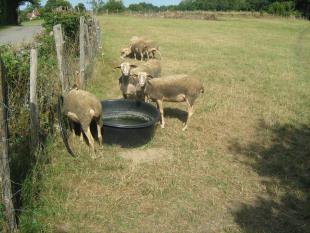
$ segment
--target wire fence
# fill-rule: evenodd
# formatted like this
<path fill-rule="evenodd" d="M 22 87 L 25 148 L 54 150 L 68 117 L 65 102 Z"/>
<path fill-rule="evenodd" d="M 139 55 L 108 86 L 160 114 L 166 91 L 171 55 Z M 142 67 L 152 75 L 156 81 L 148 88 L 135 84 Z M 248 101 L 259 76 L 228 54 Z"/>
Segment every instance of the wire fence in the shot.
<path fill-rule="evenodd" d="M 81 16 L 79 30 L 74 41 L 67 39 L 61 25 L 55 25 L 53 32 L 44 32 L 36 38 L 35 42 L 21 47 L 8 46 L 0 51 L 0 60 L 1 64 L 0 75 L 1 79 L 0 92 L 0 116 L 0 185 L 2 193 L 0 200 L 4 207 L 5 225 L 0 231 L 13 232 L 16 228 L 16 214 L 22 209 L 20 200 L 21 190 L 21 184 L 33 167 L 44 153 L 44 146 L 48 138 L 54 136 L 56 129 L 56 118 L 57 100 L 60 95 L 65 95 L 73 84 L 81 84 L 80 88 L 85 89 L 90 76 L 88 75 L 101 44 L 101 34 L 98 21 L 95 16 Z"/>

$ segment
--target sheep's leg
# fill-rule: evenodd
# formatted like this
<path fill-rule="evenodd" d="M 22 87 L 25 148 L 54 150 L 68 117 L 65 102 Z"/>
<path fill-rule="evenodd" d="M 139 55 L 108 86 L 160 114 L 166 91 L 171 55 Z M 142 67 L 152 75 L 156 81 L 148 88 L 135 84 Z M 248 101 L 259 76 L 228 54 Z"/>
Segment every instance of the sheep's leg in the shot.
<path fill-rule="evenodd" d="M 73 136 L 74 139 L 76 135 L 75 134 L 74 124 L 70 119 L 69 122 L 69 126 Z"/>
<path fill-rule="evenodd" d="M 98 121 L 97 124 L 98 138 L 99 144 L 103 143 L 102 142 L 101 126 L 100 125 Z"/>
<path fill-rule="evenodd" d="M 140 52 L 141 60 L 142 62 L 144 57 L 144 56 L 142 52 Z"/>
<path fill-rule="evenodd" d="M 134 54 L 134 59 L 137 60 L 135 51 Z"/>
<path fill-rule="evenodd" d="M 83 131 L 81 129 L 80 136 L 80 142 L 83 142 L 84 138 L 83 140 Z"/>
<path fill-rule="evenodd" d="M 92 148 L 92 149 L 94 153 L 94 140 L 91 133 L 90 128 L 91 127 L 88 127 L 86 133 L 85 133 L 87 137 L 91 148 Z"/>
<path fill-rule="evenodd" d="M 165 124 L 164 116 L 163 107 L 163 101 L 161 100 L 156 100 L 157 105 L 161 115 L 161 119 L 160 117 L 161 121 L 161 128 L 164 128 Z"/>
<path fill-rule="evenodd" d="M 193 105 L 190 104 L 188 100 L 186 100 L 186 102 L 188 106 L 188 112 L 187 121 L 186 121 L 182 130 L 185 131 L 187 129 L 189 121 L 194 112 Z"/>

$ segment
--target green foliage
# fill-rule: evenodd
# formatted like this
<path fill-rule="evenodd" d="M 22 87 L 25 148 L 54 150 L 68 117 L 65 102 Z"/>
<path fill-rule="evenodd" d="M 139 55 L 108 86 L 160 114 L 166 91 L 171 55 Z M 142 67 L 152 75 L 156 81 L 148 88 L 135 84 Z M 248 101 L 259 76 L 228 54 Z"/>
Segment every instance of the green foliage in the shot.
<path fill-rule="evenodd" d="M 61 24 L 65 34 L 70 40 L 75 40 L 77 37 L 79 30 L 79 21 L 80 17 L 84 15 L 83 13 L 79 12 L 49 12 L 51 13 L 46 13 L 43 17 L 45 22 L 43 23 L 43 27 L 45 27 L 47 31 L 51 31 L 53 30 L 53 26 L 57 24 Z"/>
<path fill-rule="evenodd" d="M 268 13 L 276 15 L 285 16 L 296 15 L 294 2 L 290 1 L 286 1 L 288 2 L 275 2 L 269 5 L 266 10 Z"/>
<path fill-rule="evenodd" d="M 84 4 L 83 3 L 79 3 L 75 6 L 75 10 L 81 12 L 85 12 L 86 10 L 86 8 Z"/>
<path fill-rule="evenodd" d="M 98 12 L 101 7 L 103 7 L 104 3 L 104 1 L 102 0 L 91 0 L 87 3 L 90 4 L 92 9 L 94 12 Z"/>
<path fill-rule="evenodd" d="M 66 0 L 48 0 L 45 5 L 44 10 L 45 8 L 45 12 L 50 12 L 54 9 L 60 7 L 65 7 L 69 9 L 73 8 L 72 7 L 70 3 Z"/>
<path fill-rule="evenodd" d="M 310 19 L 310 0 L 295 0 L 296 9 L 302 13 L 303 15 L 309 19 Z"/>
<path fill-rule="evenodd" d="M 136 11 L 147 11 L 149 10 L 154 11 L 158 11 L 159 9 L 159 7 L 152 5 L 154 4 L 142 2 L 141 3 L 135 4 L 130 4 L 128 8 L 129 10 Z"/>
<path fill-rule="evenodd" d="M 0 232 L 5 232 L 5 224 L 6 226 L 5 219 L 4 211 L 4 207 L 1 197 L 0 200 Z"/>
<path fill-rule="evenodd" d="M 179 10 L 187 10 L 191 11 L 195 10 L 228 11 L 234 10 L 237 11 L 241 11 L 245 10 L 250 11 L 262 11 L 264 10 L 271 14 L 279 15 L 284 16 L 294 15 L 298 15 L 295 9 L 296 9 L 303 13 L 308 19 L 310 15 L 310 0 L 301 0 L 285 1 L 277 0 L 279 1 L 271 0 L 184 0 L 176 7 L 178 11 Z"/>
<path fill-rule="evenodd" d="M 121 12 L 125 10 L 125 6 L 124 6 L 122 1 L 114 0 L 108 0 L 104 5 L 101 1 L 100 7 L 99 5 L 98 10 L 99 12 L 102 11 L 108 10 L 109 12 L 118 13 L 116 12 Z"/>

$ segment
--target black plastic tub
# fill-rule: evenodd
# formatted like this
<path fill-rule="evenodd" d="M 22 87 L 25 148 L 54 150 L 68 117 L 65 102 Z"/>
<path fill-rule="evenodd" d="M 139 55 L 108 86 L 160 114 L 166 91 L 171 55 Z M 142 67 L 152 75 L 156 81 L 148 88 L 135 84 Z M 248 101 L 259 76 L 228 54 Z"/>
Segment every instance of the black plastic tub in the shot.
<path fill-rule="evenodd" d="M 160 115 L 158 110 L 151 104 L 138 101 L 134 100 L 120 99 L 114 100 L 106 100 L 102 101 L 103 113 L 103 143 L 110 144 L 117 144 L 123 147 L 134 147 L 142 145 L 148 142 L 153 138 L 155 130 L 155 124 L 159 119 Z"/>

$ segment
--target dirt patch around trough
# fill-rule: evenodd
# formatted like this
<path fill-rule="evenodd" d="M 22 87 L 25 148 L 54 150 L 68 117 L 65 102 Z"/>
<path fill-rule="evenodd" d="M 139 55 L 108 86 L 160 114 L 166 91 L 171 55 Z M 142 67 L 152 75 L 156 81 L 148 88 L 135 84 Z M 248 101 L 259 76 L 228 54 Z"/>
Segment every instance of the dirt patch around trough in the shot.
<path fill-rule="evenodd" d="M 135 149 L 127 151 L 124 151 L 119 154 L 119 156 L 127 160 L 131 160 L 132 162 L 136 164 L 143 163 L 150 163 L 154 161 L 166 160 L 172 158 L 172 156 L 170 152 L 165 149 L 161 148 L 151 148 L 142 150 Z"/>

